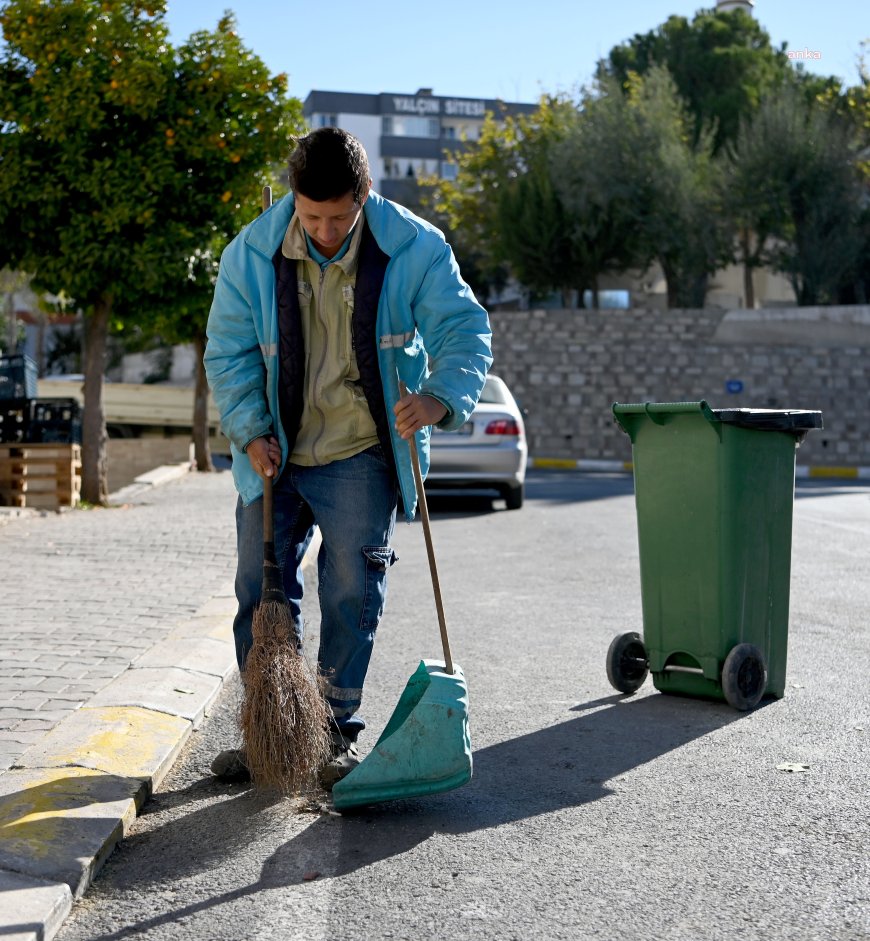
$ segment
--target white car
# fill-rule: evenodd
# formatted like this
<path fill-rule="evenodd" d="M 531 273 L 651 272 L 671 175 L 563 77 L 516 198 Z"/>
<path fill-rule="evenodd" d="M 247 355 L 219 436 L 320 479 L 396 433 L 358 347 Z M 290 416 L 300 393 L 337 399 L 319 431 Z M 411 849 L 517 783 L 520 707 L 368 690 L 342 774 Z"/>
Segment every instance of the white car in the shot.
<path fill-rule="evenodd" d="M 504 499 L 508 509 L 520 509 L 523 503 L 528 451 L 522 412 L 504 381 L 497 376 L 489 375 L 478 404 L 467 423 L 457 431 L 447 432 L 432 428 L 430 469 L 426 481 L 427 490 L 440 488 L 495 489 Z"/>

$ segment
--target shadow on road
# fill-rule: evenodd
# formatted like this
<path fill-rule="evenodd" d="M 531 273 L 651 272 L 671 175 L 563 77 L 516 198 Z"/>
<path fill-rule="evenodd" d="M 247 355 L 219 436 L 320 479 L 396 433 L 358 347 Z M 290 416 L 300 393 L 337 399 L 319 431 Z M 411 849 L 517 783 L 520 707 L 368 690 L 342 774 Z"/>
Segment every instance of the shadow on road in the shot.
<path fill-rule="evenodd" d="M 263 861 L 260 878 L 254 883 L 178 908 L 94 940 L 100 941 L 131 936 L 267 890 L 299 886 L 314 874 L 322 881 L 351 874 L 377 862 L 409 852 L 436 834 L 470 834 L 599 800 L 614 792 L 608 782 L 737 720 L 743 715 L 723 704 L 658 695 L 632 699 L 615 695 L 573 707 L 574 717 L 546 728 L 475 751 L 473 780 L 461 789 L 425 799 L 394 801 L 338 816 L 324 814 Z M 255 820 L 270 804 L 248 787 L 228 800 L 193 811 L 141 837 L 156 843 L 161 865 L 152 871 L 136 869 L 136 888 L 144 891 L 149 880 L 165 885 L 209 868 L 223 866 L 255 843 L 263 827 Z M 183 804 L 206 793 L 205 781 L 180 792 L 162 795 L 168 806 Z M 188 845 L 189 851 L 180 859 L 171 846 Z M 166 844 L 166 853 L 160 852 L 160 840 Z M 128 851 L 135 838 L 123 845 Z"/>
<path fill-rule="evenodd" d="M 557 724 L 474 752 L 474 778 L 465 788 L 426 800 L 394 801 L 342 816 L 342 851 L 338 855 L 338 876 L 354 870 L 353 857 L 366 856 L 358 865 L 405 852 L 435 832 L 461 834 L 488 829 L 596 801 L 614 792 L 607 783 L 635 768 L 648 763 L 740 718 L 740 713 L 722 704 L 655 695 L 634 699 L 615 695 L 571 708 L 578 716 Z M 316 825 L 296 839 L 316 839 Z M 290 841 L 280 852 L 291 851 L 294 841 Z"/>

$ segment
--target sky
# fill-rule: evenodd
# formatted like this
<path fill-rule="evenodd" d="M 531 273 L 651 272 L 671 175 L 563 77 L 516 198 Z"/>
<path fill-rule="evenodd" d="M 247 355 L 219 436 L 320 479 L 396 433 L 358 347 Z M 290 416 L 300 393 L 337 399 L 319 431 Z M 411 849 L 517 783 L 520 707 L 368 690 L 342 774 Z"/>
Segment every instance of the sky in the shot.
<path fill-rule="evenodd" d="M 536 102 L 542 94 L 572 93 L 592 78 L 596 63 L 616 45 L 659 26 L 673 13 L 691 19 L 699 8 L 714 6 L 693 0 L 446 0 L 435 3 L 331 0 L 327 5 L 293 0 L 168 0 L 167 20 L 174 45 L 198 29 L 213 29 L 226 9 L 234 11 L 242 40 L 274 73 L 287 72 L 290 94 L 304 100 L 310 91 L 393 92 L 412 94 L 423 86 L 442 96 Z M 870 4 L 865 0 L 755 0 L 755 17 L 769 33 L 773 45 L 810 55 L 803 62 L 809 71 L 841 77 L 850 86 L 858 83 L 857 61 L 862 40 L 870 40 Z"/>

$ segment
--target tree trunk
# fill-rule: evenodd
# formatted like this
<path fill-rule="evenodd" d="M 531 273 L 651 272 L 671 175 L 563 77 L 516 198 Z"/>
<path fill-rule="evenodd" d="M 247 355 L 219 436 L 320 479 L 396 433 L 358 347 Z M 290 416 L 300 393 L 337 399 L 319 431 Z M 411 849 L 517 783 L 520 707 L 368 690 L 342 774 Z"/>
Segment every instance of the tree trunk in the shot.
<path fill-rule="evenodd" d="M 194 340 L 194 346 L 196 357 L 195 386 L 193 420 L 193 436 L 196 467 L 197 471 L 209 472 L 214 470 L 210 451 L 208 413 L 208 398 L 209 390 L 204 366 L 205 336 L 200 334 Z"/>
<path fill-rule="evenodd" d="M 82 427 L 82 481 L 81 496 L 83 501 L 96 505 L 107 505 L 108 498 L 106 443 L 107 437 L 102 396 L 106 357 L 108 326 L 112 308 L 112 297 L 104 294 L 85 317 L 84 330 L 84 407 Z"/>
<path fill-rule="evenodd" d="M 660 258 L 659 262 L 665 278 L 667 297 L 667 309 L 674 309 L 679 307 L 680 295 L 680 291 L 679 276 L 669 263 Z"/>
<path fill-rule="evenodd" d="M 15 296 L 14 291 L 10 290 L 6 295 L 6 320 L 7 336 L 6 340 L 7 350 L 8 354 L 14 354 L 17 349 L 17 326 L 15 308 Z"/>
<path fill-rule="evenodd" d="M 46 315 L 42 312 L 38 313 L 36 347 L 36 359 L 38 375 L 41 376 L 45 373 L 45 344 L 46 322 Z"/>
<path fill-rule="evenodd" d="M 749 228 L 744 228 L 741 233 L 741 237 L 743 261 L 744 301 L 744 305 L 746 309 L 755 309 L 755 298 L 753 274 L 751 242 L 751 234 Z"/>

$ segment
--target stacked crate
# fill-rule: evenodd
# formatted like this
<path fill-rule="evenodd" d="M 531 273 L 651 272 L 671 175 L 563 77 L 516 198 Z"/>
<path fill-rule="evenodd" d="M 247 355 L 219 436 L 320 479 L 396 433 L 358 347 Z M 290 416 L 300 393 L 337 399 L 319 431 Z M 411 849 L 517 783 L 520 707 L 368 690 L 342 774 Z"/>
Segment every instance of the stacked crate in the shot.
<path fill-rule="evenodd" d="M 0 356 L 0 505 L 23 507 L 55 508 L 75 505 L 79 502 L 81 459 L 81 410 L 77 399 L 37 399 L 37 373 L 35 364 L 26 354 Z"/>
<path fill-rule="evenodd" d="M 80 499 L 81 446 L 77 444 L 0 444 L 0 505 L 54 509 L 64 506 L 76 506 Z"/>

